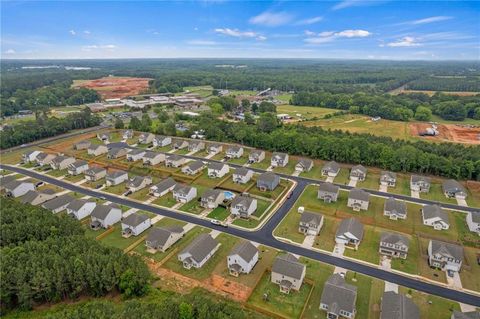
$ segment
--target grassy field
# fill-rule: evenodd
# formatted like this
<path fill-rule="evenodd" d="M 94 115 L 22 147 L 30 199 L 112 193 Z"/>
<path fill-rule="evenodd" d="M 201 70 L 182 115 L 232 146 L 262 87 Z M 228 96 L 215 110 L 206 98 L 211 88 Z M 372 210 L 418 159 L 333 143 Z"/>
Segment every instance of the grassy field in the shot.
<path fill-rule="evenodd" d="M 224 220 L 230 215 L 230 211 L 223 207 L 221 207 L 219 206 L 210 212 L 207 216 L 207 218 L 219 220 L 223 221 Z"/>
<path fill-rule="evenodd" d="M 121 234 L 121 232 L 122 232 L 120 223 L 119 222 L 114 230 L 114 231 L 104 237 L 100 240 L 100 242 L 108 246 L 110 246 L 118 248 L 123 250 L 138 240 L 143 236 L 147 235 L 150 229 L 147 230 L 138 236 L 132 236 L 128 238 L 123 238 Z"/>
<path fill-rule="evenodd" d="M 170 208 L 174 206 L 177 203 L 173 196 L 171 192 L 170 192 L 165 195 L 153 201 L 152 203 L 158 205 Z"/>
<path fill-rule="evenodd" d="M 365 226 L 364 229 L 364 236 L 362 241 L 359 246 L 358 250 L 349 249 L 345 249 L 344 255 L 350 257 L 357 259 L 363 260 L 375 264 L 379 264 L 380 256 L 378 252 L 378 248 L 380 240 L 380 230 L 375 227 Z"/>
<path fill-rule="evenodd" d="M 399 287 L 399 293 L 408 294 L 411 298 L 414 303 L 419 307 L 420 311 L 420 318 L 450 319 L 452 314 L 453 310 L 460 310 L 460 307 L 458 303 L 450 300 L 431 295 L 404 287 Z"/>
<path fill-rule="evenodd" d="M 321 118 L 327 114 L 331 114 L 337 112 L 338 110 L 326 108 L 318 107 L 305 106 L 301 106 L 289 105 L 286 104 L 282 105 L 277 105 L 277 113 L 282 114 L 288 114 L 295 118 L 299 118 L 296 114 L 300 114 L 302 119 Z"/>
<path fill-rule="evenodd" d="M 312 294 L 306 306 L 303 318 L 325 318 L 324 314 L 319 311 L 320 301 L 324 286 L 325 283 L 333 272 L 334 268 L 333 266 L 304 258 L 303 257 L 300 261 L 306 265 L 306 278 L 310 279 L 315 282 Z"/>

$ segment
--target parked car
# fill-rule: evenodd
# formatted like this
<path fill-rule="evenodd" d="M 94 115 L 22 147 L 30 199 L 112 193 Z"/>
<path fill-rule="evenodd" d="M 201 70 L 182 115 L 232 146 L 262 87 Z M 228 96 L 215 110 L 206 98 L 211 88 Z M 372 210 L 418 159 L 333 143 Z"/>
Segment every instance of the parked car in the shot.
<path fill-rule="evenodd" d="M 36 183 L 35 186 L 37 188 L 45 184 L 44 183 L 43 181 L 40 181 Z"/>

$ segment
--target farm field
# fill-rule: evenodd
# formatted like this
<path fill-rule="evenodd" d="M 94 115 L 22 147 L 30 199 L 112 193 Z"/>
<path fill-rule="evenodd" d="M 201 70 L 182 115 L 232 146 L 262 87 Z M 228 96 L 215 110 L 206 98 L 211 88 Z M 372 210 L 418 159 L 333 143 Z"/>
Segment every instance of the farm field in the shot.
<path fill-rule="evenodd" d="M 338 111 L 338 110 L 327 108 L 318 107 L 304 106 L 300 106 L 284 104 L 277 106 L 277 114 L 288 114 L 293 117 L 297 119 L 304 119 L 321 118 L 328 114 L 332 114 Z M 301 114 L 301 118 L 298 117 L 297 114 Z"/>

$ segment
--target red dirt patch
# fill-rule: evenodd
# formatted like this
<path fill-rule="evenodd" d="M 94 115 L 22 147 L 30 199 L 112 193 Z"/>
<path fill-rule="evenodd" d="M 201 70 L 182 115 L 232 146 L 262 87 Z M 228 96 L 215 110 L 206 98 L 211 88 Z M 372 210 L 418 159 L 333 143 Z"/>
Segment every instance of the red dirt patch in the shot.
<path fill-rule="evenodd" d="M 435 136 L 425 136 L 422 138 L 440 141 L 447 141 L 459 143 L 472 144 L 480 144 L 480 127 L 464 125 L 456 124 L 438 124 L 437 127 L 438 127 L 439 135 Z M 418 133 L 424 131 L 428 128 L 432 126 L 427 123 L 409 123 L 410 134 L 413 136 L 419 136 Z"/>
<path fill-rule="evenodd" d="M 74 83 L 74 87 L 83 87 L 92 89 L 96 91 L 100 94 L 103 99 L 118 98 L 122 98 L 134 95 L 138 95 L 148 89 L 149 85 L 150 78 L 122 77 L 104 77 L 99 79 L 93 80 L 82 81 L 79 83 Z"/>

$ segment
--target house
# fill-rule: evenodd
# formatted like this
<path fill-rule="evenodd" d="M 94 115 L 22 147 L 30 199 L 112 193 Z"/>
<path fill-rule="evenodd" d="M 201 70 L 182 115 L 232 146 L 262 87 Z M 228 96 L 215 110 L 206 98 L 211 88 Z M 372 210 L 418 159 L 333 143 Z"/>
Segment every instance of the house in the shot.
<path fill-rule="evenodd" d="M 298 231 L 306 235 L 313 235 L 315 236 L 319 234 L 319 232 L 323 225 L 324 219 L 323 215 L 316 213 L 307 211 L 303 211 L 301 214 Z"/>
<path fill-rule="evenodd" d="M 388 232 L 382 232 L 380 237 L 379 252 L 380 254 L 395 258 L 406 259 L 408 253 L 409 245 L 409 239 L 405 236 L 398 233 Z"/>
<path fill-rule="evenodd" d="M 42 207 L 48 210 L 52 211 L 52 213 L 56 214 L 65 210 L 68 206 L 75 198 L 67 194 L 65 194 L 54 198 L 47 201 L 42 204 Z"/>
<path fill-rule="evenodd" d="M 220 246 L 220 244 L 208 234 L 201 234 L 193 240 L 184 250 L 178 254 L 178 260 L 183 263 L 183 267 L 187 269 L 196 268 L 201 268 L 214 254 Z"/>
<path fill-rule="evenodd" d="M 260 174 L 257 179 L 257 188 L 261 190 L 262 191 L 272 191 L 279 185 L 280 181 L 280 177 L 277 175 L 271 172 L 267 172 Z"/>
<path fill-rule="evenodd" d="M 134 135 L 133 130 L 129 129 L 128 130 L 124 130 L 122 134 L 122 139 L 125 140 L 133 138 Z"/>
<path fill-rule="evenodd" d="M 391 187 L 395 187 L 397 178 L 396 173 L 388 171 L 382 171 L 380 175 L 380 184 L 386 186 Z"/>
<path fill-rule="evenodd" d="M 313 162 L 311 159 L 301 158 L 298 162 L 295 167 L 295 170 L 301 172 L 306 172 L 310 171 L 313 167 Z"/>
<path fill-rule="evenodd" d="M 134 162 L 143 159 L 143 158 L 145 154 L 145 150 L 139 149 L 132 149 L 126 156 L 127 161 Z"/>
<path fill-rule="evenodd" d="M 320 301 L 320 309 L 327 312 L 327 318 L 332 319 L 336 319 L 342 317 L 352 319 L 355 317 L 356 313 L 357 287 L 346 283 L 345 278 L 341 275 L 337 273 L 330 276 L 326 282 L 323 289 Z"/>
<path fill-rule="evenodd" d="M 223 203 L 224 199 L 225 201 L 225 196 L 224 191 L 217 189 L 208 189 L 202 194 L 201 198 L 200 205 L 205 208 L 213 209 L 217 208 L 219 204 Z"/>
<path fill-rule="evenodd" d="M 237 196 L 232 200 L 230 208 L 231 214 L 235 216 L 235 217 L 248 218 L 256 211 L 257 207 L 257 201 L 255 198 L 247 196 Z"/>
<path fill-rule="evenodd" d="M 122 230 L 122 237 L 128 238 L 133 235 L 133 236 L 137 236 L 143 232 L 151 226 L 151 220 L 147 215 L 135 213 L 132 213 L 122 220 L 121 224 Z"/>
<path fill-rule="evenodd" d="M 189 175 L 195 175 L 201 171 L 204 167 L 204 163 L 201 161 L 200 160 L 196 160 L 196 161 L 191 162 L 185 166 L 181 168 L 182 173 Z"/>
<path fill-rule="evenodd" d="M 289 159 L 289 155 L 285 153 L 274 152 L 272 155 L 271 160 L 271 166 L 274 167 L 285 167 L 288 163 Z"/>
<path fill-rule="evenodd" d="M 165 179 L 159 183 L 150 187 L 150 194 L 157 197 L 160 197 L 164 195 L 173 190 L 176 184 L 175 180 L 174 180 L 170 177 Z"/>
<path fill-rule="evenodd" d="M 148 165 L 153 166 L 159 164 L 164 161 L 165 161 L 165 154 L 163 153 L 159 153 L 150 151 L 146 151 L 148 152 L 145 152 L 142 158 L 143 160 L 143 165 Z"/>
<path fill-rule="evenodd" d="M 68 174 L 73 175 L 75 176 L 83 173 L 90 168 L 87 161 L 81 160 L 76 160 L 76 161 L 70 164 L 67 169 L 68 173 Z"/>
<path fill-rule="evenodd" d="M 175 154 L 170 155 L 166 156 L 165 163 L 166 167 L 172 167 L 177 168 L 181 166 L 185 163 L 185 158 Z"/>
<path fill-rule="evenodd" d="M 467 215 L 466 219 L 468 227 L 470 231 L 475 232 L 480 235 L 480 211 L 476 211 L 474 212 L 469 212 Z"/>
<path fill-rule="evenodd" d="M 426 205 L 421 208 L 423 224 L 432 227 L 436 230 L 446 230 L 450 228 L 449 218 L 448 214 L 438 205 Z"/>
<path fill-rule="evenodd" d="M 229 166 L 223 163 L 215 162 L 210 162 L 208 166 L 208 176 L 211 178 L 221 178 L 227 174 L 229 173 Z"/>
<path fill-rule="evenodd" d="M 42 152 L 36 156 L 35 160 L 37 164 L 37 165 L 42 166 L 50 165 L 52 162 L 57 156 L 53 154 L 48 153 L 44 153 Z"/>
<path fill-rule="evenodd" d="M 430 240 L 428 247 L 429 265 L 432 267 L 438 268 L 444 271 L 449 271 L 447 270 L 458 272 L 460 271 L 463 262 L 464 256 L 463 247 L 459 245 L 453 244 L 448 243 L 435 240 Z"/>
<path fill-rule="evenodd" d="M 20 202 L 24 204 L 28 204 L 36 206 L 41 204 L 56 197 L 54 191 L 50 189 L 43 191 L 29 190 L 26 194 L 21 197 L 20 198 Z"/>
<path fill-rule="evenodd" d="M 106 174 L 106 184 L 108 187 L 118 185 L 126 181 L 128 181 L 128 174 L 126 171 L 116 170 L 115 171 L 111 171 Z"/>
<path fill-rule="evenodd" d="M 430 188 L 431 183 L 431 179 L 428 177 L 416 175 L 412 175 L 411 177 L 410 184 L 410 189 L 413 191 L 428 193 Z"/>
<path fill-rule="evenodd" d="M 78 142 L 74 144 L 74 149 L 77 150 L 82 150 L 87 149 L 92 145 L 91 141 L 87 140 L 83 140 L 83 141 Z"/>
<path fill-rule="evenodd" d="M 96 203 L 92 201 L 89 201 L 81 199 L 76 199 L 70 203 L 67 207 L 67 214 L 72 216 L 76 218 L 78 220 L 80 220 L 90 215 L 96 206 Z"/>
<path fill-rule="evenodd" d="M 173 142 L 172 141 L 171 137 L 165 136 L 155 136 L 155 138 L 153 140 L 153 146 L 156 147 L 164 147 L 169 145 Z"/>
<path fill-rule="evenodd" d="M 102 228 L 106 229 L 110 227 L 118 222 L 122 219 L 122 212 L 120 208 L 114 205 L 97 205 L 94 209 L 91 214 L 91 220 L 90 227 L 95 230 Z"/>
<path fill-rule="evenodd" d="M 91 182 L 94 182 L 99 180 L 103 178 L 107 175 L 107 173 L 106 169 L 101 167 L 95 166 L 93 166 L 84 172 L 84 175 L 87 180 Z"/>
<path fill-rule="evenodd" d="M 343 219 L 337 230 L 335 237 L 335 242 L 338 244 L 350 245 L 357 249 L 360 243 L 363 238 L 364 231 L 364 227 L 358 219 L 353 218 Z"/>
<path fill-rule="evenodd" d="M 184 229 L 179 226 L 171 226 L 167 227 L 157 227 L 152 229 L 149 233 L 146 239 L 145 244 L 147 251 L 151 253 L 155 253 L 158 251 L 164 252 L 184 236 Z"/>
<path fill-rule="evenodd" d="M 249 155 L 249 163 L 259 163 L 265 159 L 265 152 L 262 150 L 252 150 Z"/>
<path fill-rule="evenodd" d="M 177 139 L 173 141 L 173 148 L 177 150 L 187 148 L 188 146 L 188 142 L 185 140 L 179 139 Z"/>
<path fill-rule="evenodd" d="M 407 217 L 407 207 L 405 202 L 400 200 L 398 200 L 392 197 L 390 197 L 385 201 L 384 208 L 384 216 L 388 216 L 391 220 L 406 219 Z"/>
<path fill-rule="evenodd" d="M 67 169 L 68 166 L 76 161 L 75 158 L 61 155 L 60 155 L 58 156 L 57 156 L 53 159 L 52 160 L 50 164 L 51 168 L 55 170 L 62 170 Z"/>
<path fill-rule="evenodd" d="M 130 151 L 129 144 L 125 142 L 111 142 L 113 143 L 109 143 L 106 145 L 108 150 L 110 150 L 114 148 L 123 148 L 127 150 L 128 153 L 129 149 Z"/>
<path fill-rule="evenodd" d="M 249 169 L 242 167 L 238 167 L 234 172 L 232 178 L 233 178 L 233 182 L 236 183 L 244 184 L 248 183 L 251 179 L 253 175 L 253 171 Z"/>
<path fill-rule="evenodd" d="M 337 176 L 340 170 L 340 168 L 339 164 L 334 161 L 332 161 L 324 164 L 324 165 L 322 168 L 322 176 L 335 177 Z"/>
<path fill-rule="evenodd" d="M 467 196 L 467 192 L 465 188 L 458 181 L 451 179 L 450 179 L 443 182 L 442 187 L 444 193 L 447 198 L 454 198 L 465 199 Z"/>
<path fill-rule="evenodd" d="M 34 151 L 29 151 L 25 153 L 22 154 L 22 161 L 23 163 L 27 163 L 34 162 L 39 154 L 43 153 L 42 152 L 37 150 L 32 150 Z"/>
<path fill-rule="evenodd" d="M 207 147 L 207 151 L 209 155 L 215 155 L 219 153 L 223 150 L 223 148 L 221 144 L 211 144 Z"/>
<path fill-rule="evenodd" d="M 127 155 L 127 149 L 125 148 L 112 148 L 108 150 L 108 153 L 107 158 L 110 159 L 117 159 Z"/>
<path fill-rule="evenodd" d="M 338 198 L 339 192 L 339 186 L 329 183 L 320 183 L 317 195 L 317 198 L 324 201 L 326 203 L 336 202 Z"/>
<path fill-rule="evenodd" d="M 420 312 L 418 306 L 409 298 L 402 294 L 399 294 L 393 291 L 388 291 L 383 294 L 381 301 L 381 310 L 380 319 L 420 319 Z"/>
<path fill-rule="evenodd" d="M 366 177 L 367 171 L 367 170 L 364 166 L 360 165 L 356 165 L 351 168 L 350 174 L 350 178 L 351 180 L 360 181 L 364 181 Z"/>
<path fill-rule="evenodd" d="M 127 182 L 126 187 L 133 193 L 138 191 L 152 184 L 152 177 L 150 176 L 136 176 L 132 178 Z"/>
<path fill-rule="evenodd" d="M 88 155 L 97 156 L 104 154 L 108 152 L 108 148 L 104 145 L 95 145 L 93 144 L 88 147 L 87 152 Z"/>
<path fill-rule="evenodd" d="M 101 141 L 105 142 L 103 143 L 108 143 L 111 139 L 110 134 L 106 133 L 101 133 L 103 134 L 97 134 L 97 138 Z"/>
<path fill-rule="evenodd" d="M 480 319 L 480 312 L 478 311 L 462 312 L 455 310 L 454 310 L 452 314 L 451 319 Z"/>
<path fill-rule="evenodd" d="M 16 178 L 14 176 L 10 175 L 11 176 L 5 175 L 0 175 L 0 189 L 2 192 L 5 188 L 5 184 L 6 185 L 11 182 L 16 180 Z"/>
<path fill-rule="evenodd" d="M 197 197 L 197 189 L 188 185 L 184 184 L 177 183 L 174 187 L 173 190 L 173 197 L 177 202 L 184 203 L 190 202 L 192 200 Z"/>
<path fill-rule="evenodd" d="M 280 292 L 287 293 L 287 294 L 292 290 L 299 291 L 304 279 L 306 271 L 306 266 L 300 262 L 294 255 L 288 253 L 284 255 L 277 256 L 272 266 L 271 278 L 271 282 L 279 285 L 280 289 Z"/>
<path fill-rule="evenodd" d="M 229 146 L 226 151 L 226 156 L 231 159 L 234 158 L 239 158 L 243 156 L 244 151 L 243 147 L 238 146 L 234 145 L 235 146 Z"/>
<path fill-rule="evenodd" d="M 205 149 L 205 143 L 202 141 L 191 141 L 188 146 L 188 150 L 191 152 L 196 152 Z"/>
<path fill-rule="evenodd" d="M 138 141 L 139 144 L 148 144 L 152 143 L 155 137 L 155 135 L 151 133 L 143 133 L 141 134 L 140 135 Z"/>
<path fill-rule="evenodd" d="M 6 196 L 16 198 L 25 195 L 28 191 L 32 191 L 36 189 L 33 183 L 15 180 L 13 180 L 3 185 L 5 192 Z"/>
<path fill-rule="evenodd" d="M 258 261 L 259 253 L 258 249 L 250 241 L 242 241 L 235 246 L 227 257 L 227 265 L 230 275 L 237 277 L 242 273 L 249 274 L 252 270 L 255 265 Z"/>
<path fill-rule="evenodd" d="M 367 210 L 369 205 L 369 198 L 370 194 L 365 191 L 361 189 L 360 189 L 355 188 L 350 190 L 348 199 L 347 206 L 352 208 L 354 211 Z"/>

